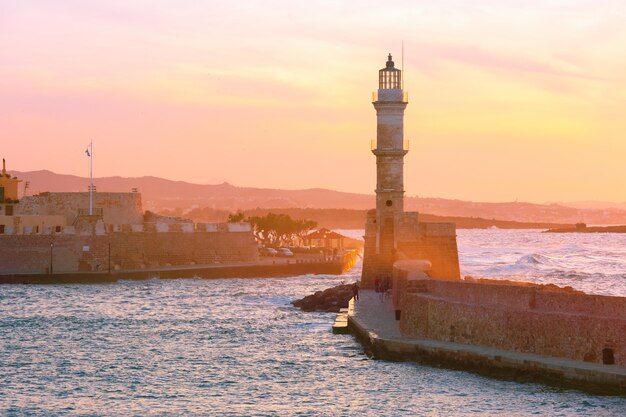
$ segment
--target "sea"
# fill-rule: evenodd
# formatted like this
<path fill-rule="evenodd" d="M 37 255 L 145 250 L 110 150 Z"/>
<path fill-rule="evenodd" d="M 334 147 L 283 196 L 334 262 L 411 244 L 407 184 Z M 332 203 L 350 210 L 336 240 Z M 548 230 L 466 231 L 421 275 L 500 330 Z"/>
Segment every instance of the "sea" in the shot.
<path fill-rule="evenodd" d="M 370 359 L 352 335 L 332 335 L 333 313 L 302 313 L 289 302 L 318 290 L 360 279 L 361 264 L 342 276 L 308 275 L 277 279 L 196 279 L 128 281 L 107 284 L 27 285 L 0 285 L 0 416 L 536 416 L 626 416 L 626 397 L 596 396 L 574 390 L 488 378 L 465 372 L 403 362 L 399 363 Z M 626 234 L 546 234 L 536 230 L 487 230 L 458 230 L 458 238 L 462 275 L 558 284 L 597 294 L 626 296 Z M 362 231 L 344 231 L 355 236 L 362 236 Z"/>

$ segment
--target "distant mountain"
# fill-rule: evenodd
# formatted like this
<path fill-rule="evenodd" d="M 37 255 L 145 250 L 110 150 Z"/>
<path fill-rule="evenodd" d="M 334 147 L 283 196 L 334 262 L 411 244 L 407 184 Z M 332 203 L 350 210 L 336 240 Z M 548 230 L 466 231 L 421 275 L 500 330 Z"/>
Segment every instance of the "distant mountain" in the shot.
<path fill-rule="evenodd" d="M 555 204 L 538 204 L 518 202 L 491 203 L 471 202 L 456 200 L 422 198 L 413 200 L 409 199 L 405 206 L 409 210 L 414 210 L 418 207 L 421 212 L 445 216 L 479 217 L 487 219 L 493 219 L 523 222 L 534 222 L 565 223 L 570 224 L 582 222 L 592 225 L 611 224 L 626 224 L 626 210 L 620 209 L 581 209 Z"/>
<path fill-rule="evenodd" d="M 563 206 L 581 209 L 594 209 L 598 210 L 609 209 L 617 209 L 626 210 L 626 202 L 617 203 L 617 202 L 591 201 L 579 201 L 575 202 L 557 202 L 555 203 Z"/>
<path fill-rule="evenodd" d="M 318 188 L 299 190 L 287 190 L 263 188 L 239 187 L 226 183 L 211 185 L 203 185 L 148 176 L 135 178 L 112 177 L 94 178 L 94 184 L 99 192 L 130 192 L 132 188 L 137 188 L 142 195 L 145 209 L 159 211 L 167 209 L 185 212 L 195 208 L 208 208 L 233 211 L 239 209 L 270 208 L 323 208 L 364 210 L 375 207 L 375 199 L 374 195 L 341 192 Z M 558 223 L 569 224 L 584 222 L 590 224 L 626 224 L 626 208 L 581 208 L 569 207 L 559 204 L 537 204 L 517 202 L 487 203 L 431 198 L 405 197 L 405 210 L 451 217 L 479 217 L 485 219 L 496 219 L 506 221 Z M 75 191 L 87 191 L 89 182 L 87 178 L 69 175 L 63 175 L 45 171 L 22 172 L 14 171 L 10 173 L 30 183 L 29 193 Z"/>
<path fill-rule="evenodd" d="M 142 195 L 145 207 L 150 209 L 206 207 L 234 210 L 261 207 L 270 207 L 285 208 L 294 207 L 367 209 L 375 205 L 375 196 L 340 192 L 322 189 L 288 190 L 242 187 L 237 187 L 225 182 L 217 185 L 202 185 L 179 181 L 174 181 L 156 177 L 148 176 L 135 178 L 113 177 L 94 178 L 93 182 L 99 192 L 129 192 L 136 187 Z M 88 191 L 89 179 L 71 175 L 63 175 L 44 170 L 28 172 L 11 171 L 11 174 L 30 183 L 29 193 L 48 192 L 61 192 Z"/>

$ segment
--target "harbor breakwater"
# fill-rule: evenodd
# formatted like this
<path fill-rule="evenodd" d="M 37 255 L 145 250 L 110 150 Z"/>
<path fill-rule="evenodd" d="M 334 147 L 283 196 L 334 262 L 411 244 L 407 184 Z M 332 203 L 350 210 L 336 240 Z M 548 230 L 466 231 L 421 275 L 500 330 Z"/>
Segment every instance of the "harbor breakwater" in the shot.
<path fill-rule="evenodd" d="M 142 231 L 123 231 L 104 234 L 64 234 L 0 235 L 0 272 L 4 274 L 19 273 L 39 274 L 53 272 L 61 273 L 80 272 L 99 272 L 111 270 L 126 270 L 198 264 L 212 264 L 216 262 L 238 262 L 258 260 L 258 250 L 252 234 L 249 230 L 240 232 L 231 230 L 199 231 L 144 232 L 142 224 Z"/>
<path fill-rule="evenodd" d="M 349 271 L 353 268 L 357 260 L 357 251 L 349 251 L 334 259 L 327 260 L 316 258 L 264 259 L 252 262 L 236 262 L 211 264 L 181 265 L 165 267 L 125 270 L 119 270 L 91 272 L 65 272 L 50 274 L 31 274 L 27 273 L 15 274 L 0 274 L 0 284 L 51 284 L 74 283 L 95 283 L 116 282 L 120 280 L 132 280 L 194 278 L 216 279 L 223 278 L 258 278 L 285 277 L 312 274 L 340 275 Z"/>
<path fill-rule="evenodd" d="M 577 290 L 550 285 L 481 279 L 448 280 L 428 278 L 421 270 L 421 265 L 412 261 L 399 261 L 394 267 L 394 282 L 391 297 L 365 296 L 357 302 L 349 320 L 349 325 L 373 356 L 393 360 L 411 360 L 471 371 L 491 376 L 536 381 L 606 394 L 626 395 L 626 298 L 585 293 Z"/>
<path fill-rule="evenodd" d="M 380 300 L 379 295 L 369 291 L 363 291 L 358 302 L 353 304 L 348 317 L 349 330 L 359 339 L 367 353 L 374 358 L 393 361 L 409 361 L 453 369 L 468 371 L 495 378 L 525 382 L 539 382 L 558 387 L 578 389 L 596 394 L 626 396 L 626 368 L 616 365 L 607 365 L 535 354 L 518 352 L 486 346 L 410 336 L 401 331 L 402 324 L 397 321 L 393 304 L 390 299 Z"/>

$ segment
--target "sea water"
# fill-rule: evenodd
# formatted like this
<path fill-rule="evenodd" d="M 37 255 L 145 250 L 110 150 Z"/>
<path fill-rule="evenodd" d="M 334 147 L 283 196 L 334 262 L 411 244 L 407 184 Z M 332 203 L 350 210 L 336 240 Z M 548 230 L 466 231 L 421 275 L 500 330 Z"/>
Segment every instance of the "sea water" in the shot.
<path fill-rule="evenodd" d="M 509 230 L 488 229 L 484 230 L 458 230 L 459 255 L 462 275 L 480 277 L 496 278 L 572 287 L 588 293 L 619 296 L 626 296 L 626 234 L 594 233 L 543 233 L 539 230 Z"/>
<path fill-rule="evenodd" d="M 333 335 L 329 329 L 335 315 L 328 313 L 304 313 L 292 307 L 289 301 L 328 287 L 360 278 L 360 265 L 343 276 L 301 276 L 281 279 L 151 280 L 92 285 L 0 285 L 0 415 L 87 416 L 167 416 L 172 415 L 259 416 L 289 415 L 310 416 L 515 416 L 538 415 L 561 416 L 626 416 L 626 398 L 595 396 L 572 390 L 486 378 L 469 373 L 407 363 L 395 363 L 369 359 L 351 335 Z M 458 236 L 463 275 L 513 278 L 541 282 L 552 282 L 602 294 L 626 295 L 622 235 L 547 235 L 534 231 L 460 231 Z"/>

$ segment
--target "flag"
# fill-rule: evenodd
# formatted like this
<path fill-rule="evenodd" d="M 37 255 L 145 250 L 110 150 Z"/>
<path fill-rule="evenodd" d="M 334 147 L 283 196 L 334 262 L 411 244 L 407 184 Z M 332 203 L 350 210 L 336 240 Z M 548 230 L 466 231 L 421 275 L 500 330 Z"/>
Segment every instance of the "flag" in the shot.
<path fill-rule="evenodd" d="M 86 155 L 89 157 L 91 156 L 91 155 L 88 148 L 85 150 Z"/>

